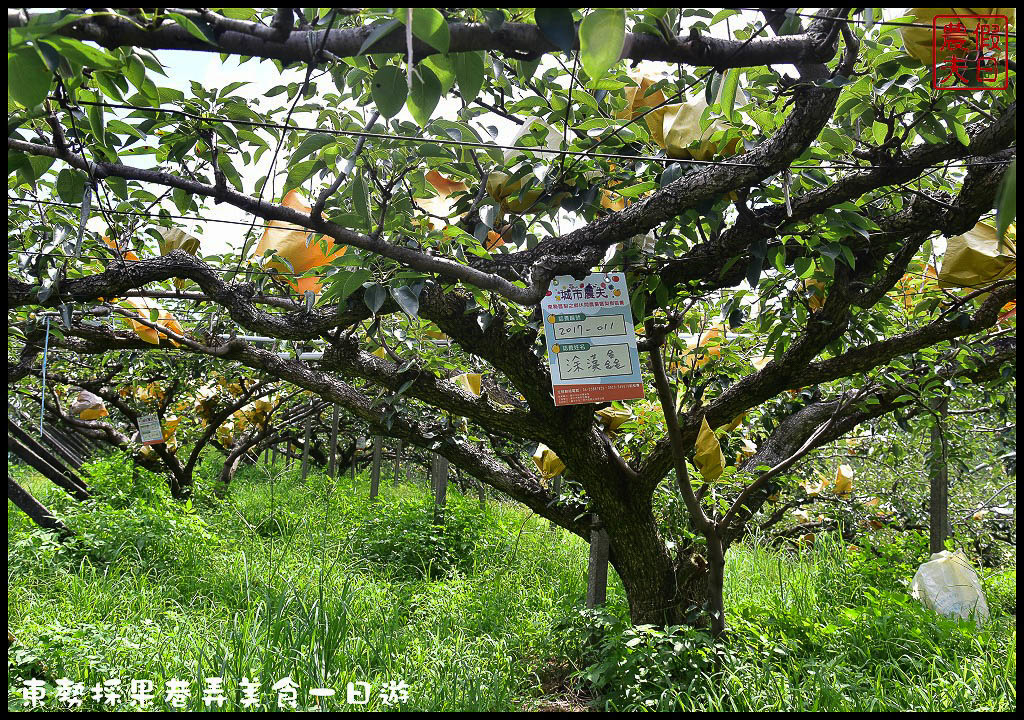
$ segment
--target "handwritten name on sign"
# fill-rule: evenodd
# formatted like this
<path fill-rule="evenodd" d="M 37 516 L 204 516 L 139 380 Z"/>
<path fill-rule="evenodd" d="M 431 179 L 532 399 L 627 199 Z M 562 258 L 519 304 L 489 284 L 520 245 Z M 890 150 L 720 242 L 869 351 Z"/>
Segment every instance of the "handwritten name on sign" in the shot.
<path fill-rule="evenodd" d="M 623 273 L 593 273 L 583 280 L 577 280 L 571 276 L 558 276 L 551 281 L 547 294 L 541 302 L 555 405 L 560 406 L 642 398 L 644 391 L 628 292 Z"/>

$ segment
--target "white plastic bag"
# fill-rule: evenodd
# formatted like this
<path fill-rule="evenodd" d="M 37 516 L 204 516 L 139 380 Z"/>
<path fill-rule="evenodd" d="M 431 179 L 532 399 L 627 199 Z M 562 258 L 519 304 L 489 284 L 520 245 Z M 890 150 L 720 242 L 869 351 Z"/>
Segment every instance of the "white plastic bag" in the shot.
<path fill-rule="evenodd" d="M 932 555 L 930 560 L 920 565 L 912 581 L 911 590 L 912 596 L 937 613 L 944 616 L 968 619 L 973 616 L 979 626 L 989 618 L 989 609 L 978 576 L 962 552 L 943 551 Z"/>

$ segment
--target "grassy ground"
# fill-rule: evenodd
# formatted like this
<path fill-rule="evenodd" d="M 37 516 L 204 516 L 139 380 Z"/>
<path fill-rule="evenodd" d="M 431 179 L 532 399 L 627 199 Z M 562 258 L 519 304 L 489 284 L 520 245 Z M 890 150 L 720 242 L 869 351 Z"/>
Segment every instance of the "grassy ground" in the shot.
<path fill-rule="evenodd" d="M 729 551 L 726 594 L 731 640 L 723 649 L 690 629 L 628 628 L 623 590 L 613 578 L 604 612 L 581 612 L 587 558 L 585 545 L 519 508 L 490 502 L 486 509 L 452 491 L 443 532 L 433 526 L 430 502 L 423 486 L 387 488 L 377 503 L 367 502 L 365 478 L 354 496 L 347 477 L 336 483 L 314 474 L 303 485 L 291 471 L 242 470 L 229 497 L 221 501 L 201 494 L 190 508 L 169 502 L 160 480 L 115 458 L 90 468 L 96 500 L 75 504 L 36 478 L 21 479 L 75 529 L 80 539 L 71 547 L 58 546 L 8 503 L 9 627 L 18 641 L 9 649 L 9 705 L 19 709 L 24 678 L 43 678 L 52 708 L 55 679 L 66 677 L 85 684 L 85 708 L 102 706 L 89 697 L 98 681 L 122 679 L 120 709 L 134 709 L 127 696 L 131 679 L 154 679 L 161 709 L 168 680 L 190 681 L 189 709 L 203 710 L 203 678 L 225 678 L 225 710 L 239 710 L 241 677 L 260 680 L 264 708 L 276 708 L 275 683 L 287 675 L 297 684 L 300 708 L 311 704 L 309 689 L 334 688 L 339 696 L 321 702 L 331 709 L 345 709 L 345 684 L 364 680 L 375 688 L 369 704 L 352 709 L 385 709 L 378 693 L 394 681 L 408 684 L 407 710 L 577 709 L 587 702 L 608 709 L 1011 709 L 1015 707 L 1015 584 L 1009 574 L 987 580 L 997 618 L 984 628 L 938 620 L 905 598 L 904 582 L 918 561 L 912 544 L 863 553 L 823 544 L 801 556 L 752 545 Z"/>

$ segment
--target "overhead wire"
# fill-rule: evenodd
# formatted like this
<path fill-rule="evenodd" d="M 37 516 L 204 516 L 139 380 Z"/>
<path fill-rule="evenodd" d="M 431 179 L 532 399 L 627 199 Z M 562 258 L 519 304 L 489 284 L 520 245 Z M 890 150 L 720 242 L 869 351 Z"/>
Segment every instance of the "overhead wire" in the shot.
<path fill-rule="evenodd" d="M 193 119 L 276 129 L 301 131 L 339 136 L 362 137 L 387 141 L 434 144 L 478 148 L 492 148 L 502 150 L 515 150 L 540 154 L 618 160 L 646 161 L 665 163 L 679 163 L 706 166 L 757 167 L 756 163 L 731 161 L 684 159 L 652 155 L 601 153 L 499 144 L 495 142 L 465 141 L 448 138 L 380 133 L 361 130 L 341 130 L 236 119 L 223 116 L 202 115 L 172 108 L 156 108 L 117 103 L 81 100 L 79 105 L 93 105 L 114 109 L 127 109 L 148 112 L 160 112 L 185 116 Z M 829 163 L 793 164 L 791 169 L 840 169 L 855 170 L 886 169 L 890 167 L 886 165 L 828 162 Z M 964 163 L 963 167 L 979 164 L 1006 164 L 1002 161 L 984 162 Z"/>

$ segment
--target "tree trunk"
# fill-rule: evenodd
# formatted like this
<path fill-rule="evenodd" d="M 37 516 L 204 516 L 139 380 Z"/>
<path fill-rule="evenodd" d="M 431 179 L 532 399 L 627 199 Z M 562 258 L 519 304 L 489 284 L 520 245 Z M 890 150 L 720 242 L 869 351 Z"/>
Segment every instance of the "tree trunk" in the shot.
<path fill-rule="evenodd" d="M 623 584 L 629 604 L 631 619 L 634 624 L 651 624 L 656 625 L 679 624 L 684 621 L 685 608 L 694 598 L 679 596 L 678 575 L 660 533 L 649 503 L 644 507 L 637 507 L 621 515 L 604 511 L 601 517 L 603 525 L 608 534 L 610 547 L 610 559 Z"/>
<path fill-rule="evenodd" d="M 630 609 L 631 622 L 636 625 L 649 624 L 658 626 L 687 624 L 707 627 L 715 636 L 723 632 L 725 617 L 723 595 L 725 544 L 720 540 L 677 550 L 676 561 L 668 552 L 649 501 L 637 498 L 620 513 L 610 512 L 606 506 L 600 520 L 609 537 L 611 562 L 623 583 Z"/>
<path fill-rule="evenodd" d="M 936 406 L 930 431 L 929 472 L 930 485 L 929 508 L 929 536 L 930 552 L 934 554 L 945 550 L 945 542 L 951 534 L 950 530 L 948 500 L 948 465 L 946 455 L 946 449 L 941 420 L 946 411 L 948 403 L 944 397 Z"/>
<path fill-rule="evenodd" d="M 238 453 L 232 452 L 225 460 L 220 473 L 217 494 L 220 495 L 226 492 L 244 456 L 244 452 Z"/>

